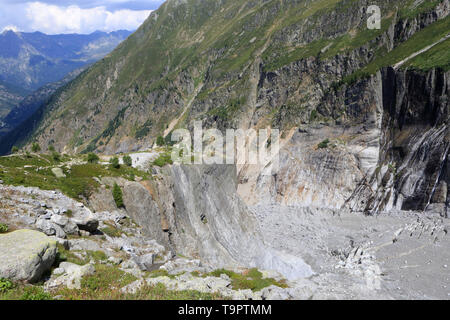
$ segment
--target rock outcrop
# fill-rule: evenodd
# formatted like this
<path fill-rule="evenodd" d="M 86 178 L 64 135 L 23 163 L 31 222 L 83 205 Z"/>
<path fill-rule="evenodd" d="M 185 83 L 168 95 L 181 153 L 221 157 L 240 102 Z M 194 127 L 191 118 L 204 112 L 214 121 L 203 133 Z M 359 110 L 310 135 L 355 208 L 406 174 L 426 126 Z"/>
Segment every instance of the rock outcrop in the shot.
<path fill-rule="evenodd" d="M 256 267 L 267 270 L 276 270 L 289 279 L 311 276 L 314 271 L 300 258 L 270 249 L 263 241 L 254 217 L 237 193 L 237 178 L 236 167 L 232 165 L 199 165 L 174 165 L 161 169 L 152 181 L 134 182 L 117 181 L 122 184 L 124 202 L 127 212 L 143 229 L 145 233 L 167 247 L 173 252 L 194 258 L 198 258 L 215 267 Z"/>
<path fill-rule="evenodd" d="M 16 281 L 24 281 L 32 283 L 36 282 L 40 279 L 44 272 L 48 271 L 52 265 L 55 259 L 57 253 L 56 242 L 44 234 L 33 230 L 19 230 L 4 235 L 0 235 L 0 278 L 10 279 Z"/>
<path fill-rule="evenodd" d="M 354 210 L 372 213 L 394 209 L 403 210 L 424 210 L 431 209 L 447 216 L 450 194 L 448 188 L 450 181 L 449 167 L 450 163 L 448 156 L 450 146 L 449 111 L 450 73 L 439 70 L 432 70 L 428 72 L 411 71 L 398 71 L 388 68 L 383 70 L 383 117 L 381 130 L 379 156 L 376 171 L 361 180 L 348 202 L 348 206 Z"/>

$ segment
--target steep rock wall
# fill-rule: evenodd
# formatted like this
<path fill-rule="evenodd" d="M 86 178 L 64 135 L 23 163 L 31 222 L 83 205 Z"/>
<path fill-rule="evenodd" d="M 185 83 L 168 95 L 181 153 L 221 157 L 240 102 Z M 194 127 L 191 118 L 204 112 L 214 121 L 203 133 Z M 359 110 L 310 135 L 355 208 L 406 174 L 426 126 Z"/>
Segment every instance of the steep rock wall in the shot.
<path fill-rule="evenodd" d="M 129 182 L 118 180 L 123 190 L 124 202 L 127 213 L 140 225 L 148 236 L 152 237 L 174 253 L 197 258 L 216 267 L 255 267 L 268 270 L 276 270 L 290 279 L 310 276 L 314 272 L 301 258 L 273 250 L 264 244 L 258 225 L 253 215 L 237 194 L 237 175 L 235 166 L 229 165 L 208 166 L 186 165 L 173 165 L 161 169 L 151 181 Z M 104 202 L 93 200 L 90 205 L 105 210 Z M 94 198 L 101 198 L 97 194 Z"/>
<path fill-rule="evenodd" d="M 396 71 L 391 68 L 382 70 L 383 78 L 383 121 L 382 134 L 380 138 L 380 156 L 376 172 L 362 181 L 349 201 L 349 207 L 355 210 L 370 212 L 375 212 L 394 208 L 404 210 L 419 210 L 434 209 L 447 216 L 449 194 L 448 190 L 449 178 L 449 162 L 448 155 L 450 144 L 450 140 L 448 124 L 449 120 L 449 72 L 443 72 L 439 70 L 432 70 L 428 72 L 406 71 Z"/>

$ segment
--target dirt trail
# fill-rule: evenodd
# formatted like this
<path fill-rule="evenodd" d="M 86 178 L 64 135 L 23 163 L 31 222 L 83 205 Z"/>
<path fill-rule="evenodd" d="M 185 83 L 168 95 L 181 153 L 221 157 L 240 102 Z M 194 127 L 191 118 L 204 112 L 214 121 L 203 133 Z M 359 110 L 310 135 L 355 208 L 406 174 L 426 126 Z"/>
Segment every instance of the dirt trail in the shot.
<path fill-rule="evenodd" d="M 414 53 L 408 57 L 394 65 L 393 68 L 396 70 L 403 65 L 403 64 L 419 55 L 429 50 L 435 46 L 450 38 L 450 34 L 448 34 L 448 35 L 442 38 L 438 41 L 428 46 L 421 50 Z"/>

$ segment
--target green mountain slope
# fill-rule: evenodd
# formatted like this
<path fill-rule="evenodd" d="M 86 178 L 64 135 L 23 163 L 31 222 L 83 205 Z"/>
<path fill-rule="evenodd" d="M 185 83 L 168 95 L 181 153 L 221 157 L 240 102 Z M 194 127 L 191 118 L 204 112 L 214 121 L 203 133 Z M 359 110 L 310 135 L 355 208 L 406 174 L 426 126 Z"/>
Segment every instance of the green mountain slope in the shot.
<path fill-rule="evenodd" d="M 44 147 L 51 144 L 60 150 L 71 152 L 95 151 L 109 153 L 136 150 L 151 146 L 157 137 L 177 127 L 189 127 L 193 119 L 203 120 L 206 126 L 225 128 L 276 126 L 285 131 L 292 127 L 316 122 L 327 123 L 354 121 L 347 105 L 334 104 L 328 95 L 341 86 L 346 86 L 377 71 L 382 66 L 395 64 L 447 35 L 450 29 L 449 0 L 427 1 L 408 0 L 376 1 L 382 11 L 382 28 L 378 30 L 367 30 L 367 2 L 360 0 L 208 0 L 169 0 L 150 16 L 144 24 L 112 53 L 97 63 L 60 91 L 21 128 L 19 128 L 2 142 L 4 153 L 12 145 L 36 140 Z M 436 67 L 448 68 L 448 40 L 408 61 L 405 65 L 425 69 Z"/>

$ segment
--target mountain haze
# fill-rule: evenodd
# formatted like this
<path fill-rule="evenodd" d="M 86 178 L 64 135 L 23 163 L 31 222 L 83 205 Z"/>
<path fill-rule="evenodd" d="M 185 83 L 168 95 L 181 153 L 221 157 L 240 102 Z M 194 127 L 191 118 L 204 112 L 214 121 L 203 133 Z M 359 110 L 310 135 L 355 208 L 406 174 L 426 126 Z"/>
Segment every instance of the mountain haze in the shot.
<path fill-rule="evenodd" d="M 59 81 L 69 73 L 96 61 L 110 52 L 131 33 L 125 30 L 107 33 L 98 31 L 88 35 L 69 34 L 55 35 L 47 35 L 40 32 L 27 33 L 10 31 L 0 33 L 0 120 L 26 96 L 46 84 Z"/>

